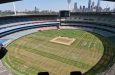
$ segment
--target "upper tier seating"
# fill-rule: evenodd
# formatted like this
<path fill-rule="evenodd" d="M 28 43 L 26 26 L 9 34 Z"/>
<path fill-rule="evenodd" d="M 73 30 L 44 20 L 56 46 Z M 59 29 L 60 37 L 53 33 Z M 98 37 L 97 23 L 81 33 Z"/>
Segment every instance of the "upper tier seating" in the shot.
<path fill-rule="evenodd" d="M 81 15 L 77 14 L 79 15 L 73 15 L 69 18 L 67 18 L 67 21 L 72 21 L 83 22 L 96 23 L 104 24 L 115 25 L 115 15 L 105 15 L 107 14 L 103 15 L 89 15 L 91 14 L 85 15 Z"/>
<path fill-rule="evenodd" d="M 0 26 L 5 24 L 18 23 L 18 22 L 38 21 L 38 20 L 56 20 L 57 19 L 57 16 L 56 15 L 53 15 L 53 16 L 48 16 L 48 15 L 45 16 L 45 15 L 41 16 L 40 15 L 27 15 L 27 16 L 7 16 L 7 17 L 0 17 Z M 48 17 L 47 17 L 48 16 Z"/>

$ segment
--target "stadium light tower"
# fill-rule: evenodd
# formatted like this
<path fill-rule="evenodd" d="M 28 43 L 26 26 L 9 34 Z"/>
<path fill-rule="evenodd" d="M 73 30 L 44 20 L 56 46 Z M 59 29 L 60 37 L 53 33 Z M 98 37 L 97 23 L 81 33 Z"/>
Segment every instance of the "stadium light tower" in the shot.
<path fill-rule="evenodd" d="M 68 4 L 68 9 L 70 12 L 70 6 L 71 0 L 67 0 Z"/>
<path fill-rule="evenodd" d="M 16 10 L 15 3 L 13 2 L 14 14 L 17 15 Z"/>

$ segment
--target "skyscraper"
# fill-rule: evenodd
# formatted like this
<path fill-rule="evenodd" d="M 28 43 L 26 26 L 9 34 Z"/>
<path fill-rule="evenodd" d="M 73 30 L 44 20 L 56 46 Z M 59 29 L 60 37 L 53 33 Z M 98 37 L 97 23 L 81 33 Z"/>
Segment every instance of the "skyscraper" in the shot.
<path fill-rule="evenodd" d="M 70 10 L 70 6 L 71 0 L 67 0 L 68 4 L 68 10 Z"/>
<path fill-rule="evenodd" d="M 82 12 L 82 6 L 80 5 L 79 13 L 80 12 Z"/>
<path fill-rule="evenodd" d="M 91 0 L 89 0 L 88 4 L 88 8 L 90 11 L 91 7 Z"/>
<path fill-rule="evenodd" d="M 36 13 L 40 10 L 35 6 L 34 11 Z"/>
<path fill-rule="evenodd" d="M 97 5 L 97 7 L 96 11 L 99 12 L 100 8 L 100 0 L 98 0 Z"/>
<path fill-rule="evenodd" d="M 94 8 L 95 4 L 95 2 L 92 2 L 92 3 L 91 7 Z"/>
<path fill-rule="evenodd" d="M 75 2 L 74 5 L 74 10 L 76 13 L 77 9 L 77 2 Z"/>
<path fill-rule="evenodd" d="M 85 6 L 83 6 L 83 8 L 82 12 L 85 12 Z"/>

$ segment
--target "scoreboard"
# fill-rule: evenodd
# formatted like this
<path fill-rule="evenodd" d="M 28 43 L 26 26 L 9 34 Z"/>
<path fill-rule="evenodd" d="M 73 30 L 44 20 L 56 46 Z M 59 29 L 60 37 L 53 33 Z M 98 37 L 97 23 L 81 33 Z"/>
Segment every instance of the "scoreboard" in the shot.
<path fill-rule="evenodd" d="M 66 10 L 61 10 L 59 13 L 60 17 L 70 17 L 70 11 Z"/>

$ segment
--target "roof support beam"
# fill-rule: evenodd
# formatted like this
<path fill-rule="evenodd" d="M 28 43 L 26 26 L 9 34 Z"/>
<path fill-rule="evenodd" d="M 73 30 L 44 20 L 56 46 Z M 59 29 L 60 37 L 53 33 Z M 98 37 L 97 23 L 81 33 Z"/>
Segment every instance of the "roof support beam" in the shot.
<path fill-rule="evenodd" d="M 22 1 L 20 0 L 0 0 L 0 4 L 11 2 L 18 1 Z"/>
<path fill-rule="evenodd" d="M 115 2 L 115 0 L 102 0 L 105 1 L 110 1 Z"/>

